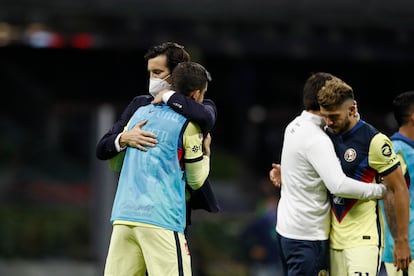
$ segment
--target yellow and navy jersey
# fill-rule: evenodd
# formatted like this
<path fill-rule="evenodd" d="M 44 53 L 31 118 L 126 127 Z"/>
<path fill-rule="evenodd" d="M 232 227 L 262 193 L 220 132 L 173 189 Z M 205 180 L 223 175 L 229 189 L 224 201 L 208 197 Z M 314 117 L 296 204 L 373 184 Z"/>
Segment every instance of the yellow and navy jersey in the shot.
<path fill-rule="evenodd" d="M 328 132 L 334 144 L 337 156 L 346 175 L 357 180 L 370 183 L 377 183 L 381 177 L 386 175 L 399 167 L 399 159 L 393 149 L 392 144 L 389 138 L 364 121 L 360 120 L 351 130 L 342 135 L 334 135 Z M 348 199 L 337 197 L 331 194 L 331 231 L 330 236 L 331 248 L 338 249 L 349 248 L 364 245 L 374 245 L 383 246 L 383 220 L 381 210 L 377 200 L 366 200 Z"/>

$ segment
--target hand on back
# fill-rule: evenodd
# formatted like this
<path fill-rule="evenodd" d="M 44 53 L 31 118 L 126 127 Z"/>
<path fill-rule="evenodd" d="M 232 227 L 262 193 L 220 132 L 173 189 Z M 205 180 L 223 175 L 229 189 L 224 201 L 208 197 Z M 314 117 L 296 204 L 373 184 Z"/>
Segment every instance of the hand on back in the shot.
<path fill-rule="evenodd" d="M 120 138 L 120 144 L 122 147 L 127 146 L 133 147 L 143 151 L 147 151 L 147 147 L 153 147 L 159 142 L 156 140 L 157 136 L 155 134 L 147 131 L 142 130 L 142 126 L 144 126 L 147 122 L 148 121 L 144 120 L 135 125 L 133 128 L 123 133 Z"/>

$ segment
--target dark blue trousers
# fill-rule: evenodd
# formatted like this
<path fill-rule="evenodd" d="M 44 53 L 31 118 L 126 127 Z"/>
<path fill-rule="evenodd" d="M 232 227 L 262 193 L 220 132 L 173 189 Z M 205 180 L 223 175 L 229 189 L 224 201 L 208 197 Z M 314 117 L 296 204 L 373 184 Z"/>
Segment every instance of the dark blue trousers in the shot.
<path fill-rule="evenodd" d="M 329 240 L 316 241 L 298 240 L 286 238 L 278 234 L 277 237 L 280 255 L 284 273 L 285 276 L 309 276 L 328 275 L 329 267 Z"/>

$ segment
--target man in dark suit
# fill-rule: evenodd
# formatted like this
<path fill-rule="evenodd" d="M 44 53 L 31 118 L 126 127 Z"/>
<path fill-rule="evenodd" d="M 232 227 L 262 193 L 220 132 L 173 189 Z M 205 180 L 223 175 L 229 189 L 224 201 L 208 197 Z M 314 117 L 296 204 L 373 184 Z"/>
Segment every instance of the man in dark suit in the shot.
<path fill-rule="evenodd" d="M 98 142 L 96 148 L 96 155 L 98 159 L 103 160 L 112 159 L 122 155 L 127 147 L 134 147 L 146 152 L 146 147 L 152 147 L 157 144 L 156 135 L 150 132 L 143 131 L 141 128 L 146 122 L 144 121 L 137 124 L 131 129 L 127 131 L 124 130 L 131 117 L 138 108 L 150 104 L 160 92 L 169 88 L 171 84 L 171 74 L 174 68 L 181 62 L 190 61 L 190 56 L 183 46 L 172 42 L 167 42 L 151 47 L 147 52 L 144 57 L 146 61 L 150 79 L 149 86 L 149 91 L 151 95 L 144 95 L 136 96 L 128 105 L 122 113 L 121 117 L 103 137 Z M 171 91 L 162 94 L 162 100 L 176 111 L 193 121 L 199 124 L 204 134 L 209 133 L 213 127 L 216 121 L 217 112 L 215 104 L 212 100 L 206 99 L 201 104 L 180 94 Z M 190 218 L 191 210 L 199 209 L 203 209 L 209 212 L 219 212 L 219 206 L 211 187 L 207 180 L 203 187 L 192 194 L 187 207 L 187 224 L 191 224 Z"/>

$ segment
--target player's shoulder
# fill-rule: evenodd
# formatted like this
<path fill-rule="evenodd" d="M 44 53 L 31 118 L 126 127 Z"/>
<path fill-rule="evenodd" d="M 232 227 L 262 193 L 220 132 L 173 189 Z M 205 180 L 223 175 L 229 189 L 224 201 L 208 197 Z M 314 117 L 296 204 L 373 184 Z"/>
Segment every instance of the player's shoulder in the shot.
<path fill-rule="evenodd" d="M 371 142 L 372 144 L 376 144 L 383 145 L 383 144 L 392 145 L 391 139 L 385 134 L 381 132 L 376 132 L 372 137 Z"/>
<path fill-rule="evenodd" d="M 216 107 L 216 105 L 214 101 L 210 99 L 204 99 L 203 102 L 204 105 L 210 105 Z"/>
<path fill-rule="evenodd" d="M 150 104 L 153 99 L 154 98 L 150 95 L 137 95 L 139 96 L 135 96 L 132 100 L 131 103 L 147 105 Z"/>
<path fill-rule="evenodd" d="M 399 159 L 395 151 L 392 143 L 389 137 L 383 133 L 379 132 L 371 140 L 369 151 L 369 155 L 370 165 L 379 172 L 382 173 L 389 170 L 389 168 L 395 167 L 399 163 Z"/>
<path fill-rule="evenodd" d="M 372 136 L 370 143 L 369 152 L 372 153 L 381 153 L 380 155 L 383 157 L 391 157 L 394 153 L 394 148 L 392 143 L 389 137 L 383 133 L 379 132 Z"/>
<path fill-rule="evenodd" d="M 390 138 L 395 148 L 404 148 L 409 151 L 414 150 L 414 141 L 403 135 L 398 132 L 397 132 L 390 136 Z"/>
<path fill-rule="evenodd" d="M 128 113 L 133 113 L 140 107 L 149 105 L 153 99 L 153 97 L 149 95 L 137 95 L 139 96 L 135 96 L 130 102 L 127 107 L 127 110 L 130 112 Z"/>

